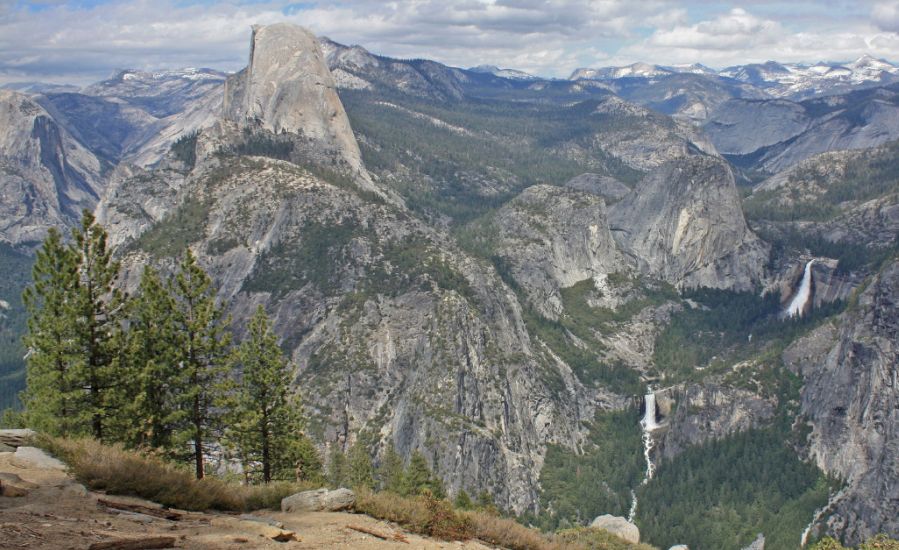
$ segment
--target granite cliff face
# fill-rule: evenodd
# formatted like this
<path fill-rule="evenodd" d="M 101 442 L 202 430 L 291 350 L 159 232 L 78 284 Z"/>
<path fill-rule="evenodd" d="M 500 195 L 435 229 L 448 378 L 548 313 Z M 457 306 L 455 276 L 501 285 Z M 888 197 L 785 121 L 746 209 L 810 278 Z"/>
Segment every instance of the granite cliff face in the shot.
<path fill-rule="evenodd" d="M 899 264 L 894 260 L 885 267 L 859 296 L 857 303 L 833 322 L 826 324 L 793 344 L 783 354 L 784 362 L 804 379 L 800 410 L 811 428 L 808 440 L 808 453 L 821 469 L 844 480 L 847 486 L 830 504 L 826 528 L 841 535 L 854 544 L 880 532 L 899 533 L 899 523 L 895 511 L 899 506 L 899 390 L 897 384 L 899 317 L 896 312 L 896 304 L 899 299 Z"/>
<path fill-rule="evenodd" d="M 628 272 L 631 268 L 631 261 L 620 253 L 609 230 L 606 208 L 602 197 L 553 186 L 539 185 L 527 189 L 500 209 L 493 223 L 497 232 L 497 253 L 509 268 L 512 276 L 534 305 L 546 316 L 556 319 L 563 307 L 558 290 L 589 278 L 615 272 Z"/>
<path fill-rule="evenodd" d="M 345 162 L 355 173 L 364 173 L 358 146 L 336 90 L 336 86 L 314 35 L 302 28 L 287 23 L 267 26 L 255 26 L 252 33 L 249 64 L 246 69 L 230 77 L 226 82 L 223 106 L 224 119 L 252 131 L 262 130 L 275 134 L 298 134 L 314 143 L 310 149 L 324 152 Z"/>
<path fill-rule="evenodd" d="M 622 250 L 635 259 L 640 271 L 682 287 L 702 286 L 746 290 L 756 287 L 763 277 L 763 266 L 767 253 L 766 246 L 747 228 L 732 173 L 721 159 L 697 155 L 684 157 L 666 162 L 637 185 L 632 193 L 610 208 L 611 229 Z"/>
<path fill-rule="evenodd" d="M 93 153 L 71 135 L 43 108 L 27 96 L 16 92 L 0 90 L 0 162 L 0 240 L 15 245 L 32 245 L 42 240 L 50 227 L 64 227 L 79 219 L 83 208 L 92 209 L 97 202 L 102 191 L 102 173 L 106 167 Z"/>

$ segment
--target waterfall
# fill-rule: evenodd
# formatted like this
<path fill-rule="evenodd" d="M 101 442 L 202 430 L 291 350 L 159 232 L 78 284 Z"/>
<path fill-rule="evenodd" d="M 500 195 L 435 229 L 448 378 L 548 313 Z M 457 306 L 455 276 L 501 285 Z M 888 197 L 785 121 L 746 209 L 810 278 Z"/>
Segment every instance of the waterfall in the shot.
<path fill-rule="evenodd" d="M 788 306 L 785 313 L 789 317 L 801 316 L 810 297 L 811 289 L 812 266 L 815 260 L 810 260 L 805 267 L 803 276 L 798 290 Z"/>
<path fill-rule="evenodd" d="M 649 393 L 645 395 L 644 399 L 645 405 L 645 409 L 644 416 L 641 422 L 644 432 L 652 431 L 658 427 L 656 420 L 656 409 L 655 396 L 652 390 L 650 389 Z"/>
<path fill-rule="evenodd" d="M 646 463 L 646 470 L 641 485 L 645 485 L 653 477 L 655 467 L 652 461 L 651 454 L 653 443 L 651 432 L 659 427 L 656 421 L 656 407 L 654 391 L 650 388 L 648 392 L 644 397 L 644 415 L 640 423 L 642 430 L 643 453 Z M 627 520 L 633 523 L 637 507 L 637 501 L 636 492 L 631 490 L 632 501 Z"/>

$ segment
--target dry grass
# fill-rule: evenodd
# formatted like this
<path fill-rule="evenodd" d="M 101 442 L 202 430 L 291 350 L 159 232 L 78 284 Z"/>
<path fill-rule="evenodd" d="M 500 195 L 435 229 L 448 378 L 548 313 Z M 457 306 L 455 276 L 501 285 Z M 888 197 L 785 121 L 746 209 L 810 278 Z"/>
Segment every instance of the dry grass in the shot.
<path fill-rule="evenodd" d="M 91 439 L 72 439 L 41 437 L 38 444 L 68 464 L 74 476 L 92 490 L 104 491 L 110 494 L 137 496 L 173 508 L 202 511 L 207 510 L 244 511 L 268 508 L 279 509 L 281 498 L 297 492 L 318 487 L 309 484 L 275 483 L 263 486 L 246 486 L 211 478 L 198 481 L 190 471 L 177 467 L 158 458 L 126 450 L 119 446 L 108 446 Z"/>
<path fill-rule="evenodd" d="M 399 524 L 414 532 L 428 536 L 445 540 L 465 540 L 473 537 L 474 531 L 470 520 L 465 516 L 455 511 L 448 502 L 429 496 L 405 497 L 389 492 L 375 493 L 365 488 L 356 490 L 356 511 L 370 516 Z"/>
<path fill-rule="evenodd" d="M 581 550 L 580 546 L 567 544 L 551 540 L 539 531 L 527 527 L 513 520 L 482 512 L 467 512 L 466 514 L 473 523 L 476 537 L 485 542 L 513 550 Z"/>
<path fill-rule="evenodd" d="M 654 550 L 654 547 L 644 544 L 633 544 L 605 530 L 585 527 L 562 530 L 555 537 L 560 543 L 565 544 L 574 545 L 585 550 Z"/>
<path fill-rule="evenodd" d="M 634 545 L 605 531 L 585 528 L 568 530 L 558 535 L 548 536 L 534 529 L 529 528 L 511 519 L 484 512 L 462 512 L 454 510 L 447 502 L 427 497 L 403 497 L 389 492 L 375 493 L 365 489 L 357 491 L 356 511 L 401 525 L 413 532 L 446 540 L 461 540 L 476 538 L 486 543 L 513 550 L 654 550 L 649 545 Z"/>
<path fill-rule="evenodd" d="M 173 508 L 202 511 L 207 510 L 242 511 L 279 507 L 282 498 L 300 491 L 318 488 L 313 484 L 274 483 L 264 486 L 245 486 L 213 478 L 196 480 L 191 471 L 177 467 L 158 458 L 126 450 L 119 446 L 108 446 L 91 439 L 72 439 L 41 437 L 38 444 L 68 464 L 74 476 L 91 489 L 114 494 L 137 496 Z M 364 488 L 356 491 L 356 511 L 373 517 L 398 524 L 416 533 L 443 540 L 464 540 L 474 538 L 511 550 L 652 550 L 651 546 L 631 544 L 604 531 L 585 528 L 572 529 L 548 536 L 507 518 L 481 511 L 467 512 L 455 510 L 450 503 L 430 496 L 405 497 L 389 492 L 376 493 Z"/>

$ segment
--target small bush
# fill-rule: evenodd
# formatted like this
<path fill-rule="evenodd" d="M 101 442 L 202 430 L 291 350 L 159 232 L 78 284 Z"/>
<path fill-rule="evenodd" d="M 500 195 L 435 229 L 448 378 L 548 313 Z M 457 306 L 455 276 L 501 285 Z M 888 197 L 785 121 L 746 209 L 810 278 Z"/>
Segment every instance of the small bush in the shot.
<path fill-rule="evenodd" d="M 211 478 L 197 480 L 191 472 L 166 462 L 157 457 L 143 455 L 123 449 L 120 445 L 108 446 L 91 439 L 75 439 L 40 437 L 39 445 L 68 464 L 74 476 L 92 490 L 104 491 L 111 494 L 128 495 L 147 499 L 172 508 L 201 511 L 205 510 L 244 511 L 266 508 L 279 509 L 281 499 L 291 494 L 317 487 L 317 485 L 298 483 L 275 483 L 263 486 L 246 486 Z"/>

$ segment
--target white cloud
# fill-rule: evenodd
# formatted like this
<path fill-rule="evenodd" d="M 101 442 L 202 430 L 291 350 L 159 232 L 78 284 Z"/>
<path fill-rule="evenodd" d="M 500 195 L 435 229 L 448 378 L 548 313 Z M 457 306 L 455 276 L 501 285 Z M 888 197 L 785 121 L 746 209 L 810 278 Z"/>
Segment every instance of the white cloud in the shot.
<path fill-rule="evenodd" d="M 226 2 L 196 5 L 178 0 L 117 0 L 82 10 L 56 0 L 46 0 L 38 12 L 21 7 L 22 3 L 0 0 L 0 81 L 37 80 L 86 83 L 107 75 L 115 68 L 156 69 L 199 65 L 233 71 L 245 65 L 250 25 L 289 20 L 340 42 L 362 45 L 376 53 L 399 57 L 424 57 L 460 67 L 488 63 L 550 76 L 567 76 L 575 67 L 639 61 L 666 63 L 701 62 L 715 66 L 763 60 L 810 61 L 821 59 L 847 59 L 866 53 L 894 59 L 899 58 L 896 35 L 892 30 L 899 28 L 898 2 L 867 4 L 852 22 L 819 9 L 803 26 L 774 15 L 778 1 L 747 0 L 742 7 L 715 12 L 700 0 L 677 2 L 670 0 L 416 0 L 392 1 L 362 0 L 322 1 L 291 10 L 283 0 L 258 3 Z M 807 0 L 794 13 L 814 12 Z M 696 13 L 708 14 L 697 22 Z"/>
<path fill-rule="evenodd" d="M 894 32 L 899 31 L 899 2 L 893 1 L 891 2 L 878 2 L 872 7 L 871 14 L 871 20 L 881 30 Z"/>
<path fill-rule="evenodd" d="M 795 30 L 781 21 L 756 15 L 743 8 L 734 8 L 726 13 L 688 25 L 679 25 L 666 29 L 658 29 L 644 40 L 629 44 L 617 52 L 612 61 L 620 63 L 648 60 L 658 63 L 684 63 L 699 62 L 716 67 L 774 60 L 785 62 L 849 61 L 865 54 L 892 59 L 899 59 L 899 35 L 878 28 L 863 19 L 819 19 L 807 29 Z"/>

